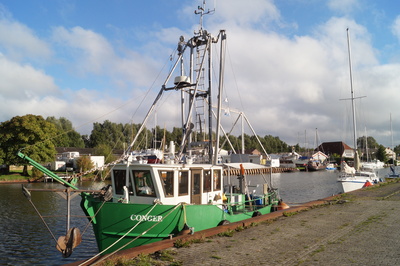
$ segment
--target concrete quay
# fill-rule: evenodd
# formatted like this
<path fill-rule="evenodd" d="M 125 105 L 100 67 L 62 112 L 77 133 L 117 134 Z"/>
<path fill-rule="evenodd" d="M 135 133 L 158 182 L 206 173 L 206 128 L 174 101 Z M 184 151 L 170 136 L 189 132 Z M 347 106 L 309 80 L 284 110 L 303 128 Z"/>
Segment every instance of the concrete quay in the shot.
<path fill-rule="evenodd" d="M 307 203 L 302 205 L 256 217 L 247 220 L 197 232 L 192 235 L 184 235 L 142 246 L 117 252 L 113 257 L 135 258 L 140 254 L 152 254 L 151 257 L 157 257 L 158 252 L 166 252 L 173 258 L 167 261 L 157 260 L 151 264 L 158 265 L 297 265 L 400 265 L 400 180 L 381 184 L 351 192 Z M 67 265 L 90 265 L 107 261 L 108 255 L 100 258 L 72 263 Z M 183 243 L 193 243 L 186 247 L 177 248 L 173 246 L 178 242 Z"/>
<path fill-rule="evenodd" d="M 261 222 L 244 230 L 234 232 L 231 237 L 217 236 L 207 238 L 201 243 L 195 243 L 186 248 L 169 248 L 173 254 L 175 261 L 182 265 L 400 265 L 400 182 L 391 182 L 373 187 L 342 194 L 340 198 L 325 199 L 326 204 L 318 207 L 305 206 L 300 212 L 298 207 L 286 210 L 283 216 Z"/>

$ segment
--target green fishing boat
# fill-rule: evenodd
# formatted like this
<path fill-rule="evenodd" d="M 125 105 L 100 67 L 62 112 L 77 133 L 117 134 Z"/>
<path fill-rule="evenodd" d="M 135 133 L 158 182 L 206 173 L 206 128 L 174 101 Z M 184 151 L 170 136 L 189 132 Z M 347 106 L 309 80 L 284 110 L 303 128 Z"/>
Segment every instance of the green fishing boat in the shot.
<path fill-rule="evenodd" d="M 98 191 L 79 190 L 72 182 L 63 180 L 19 151 L 18 155 L 51 177 L 64 184 L 69 192 L 79 193 L 81 197 L 81 206 L 92 225 L 100 253 L 104 254 L 172 238 L 181 234 L 192 234 L 203 230 L 269 213 L 278 207 L 278 192 L 266 181 L 260 184 L 251 184 L 256 188 L 250 191 L 244 164 L 221 164 L 219 138 L 221 127 L 221 98 L 223 85 L 226 32 L 222 30 L 215 37 L 205 30 L 200 23 L 199 30 L 187 41 L 181 36 L 177 48 L 178 57 L 148 113 L 134 139 L 125 152 L 123 157 L 111 165 L 111 184 Z M 182 103 L 188 102 L 188 106 L 182 106 L 183 138 L 176 153 L 174 143 L 170 143 L 168 150 L 162 150 L 162 157 L 151 161 L 149 156 L 133 150 L 138 136 L 144 128 L 149 117 L 165 92 L 181 92 Z M 200 100 L 207 103 L 208 116 L 203 114 L 208 119 L 208 141 L 192 141 L 193 123 L 199 116 L 195 111 L 195 102 Z M 67 227 L 68 235 L 58 240 L 57 248 L 67 257 L 79 243 L 79 231 Z M 217 97 L 217 111 L 213 111 L 211 72 L 219 71 L 216 93 Z M 213 53 L 219 55 L 219 67 L 212 69 L 211 46 L 219 44 L 219 51 Z M 195 13 L 201 16 L 201 23 L 204 15 L 210 13 L 203 4 Z M 178 76 L 171 80 L 175 72 L 178 72 Z M 257 168 L 267 168 L 260 164 Z M 206 81 L 207 76 L 211 81 Z"/>

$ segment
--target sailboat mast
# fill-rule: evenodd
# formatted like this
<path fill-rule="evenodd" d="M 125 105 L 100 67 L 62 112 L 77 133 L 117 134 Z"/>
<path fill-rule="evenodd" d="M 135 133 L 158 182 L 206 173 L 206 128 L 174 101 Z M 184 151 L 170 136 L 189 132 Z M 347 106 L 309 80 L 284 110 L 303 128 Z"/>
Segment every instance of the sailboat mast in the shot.
<path fill-rule="evenodd" d="M 355 167 L 357 170 L 358 166 L 356 164 L 357 148 L 357 137 L 356 122 L 355 105 L 355 101 L 353 85 L 352 65 L 351 60 L 351 48 L 350 43 L 349 28 L 347 28 L 346 33 L 347 31 L 347 35 L 348 55 L 349 68 L 350 78 L 351 98 L 352 113 L 353 119 L 353 133 L 354 153 L 354 159 Z"/>

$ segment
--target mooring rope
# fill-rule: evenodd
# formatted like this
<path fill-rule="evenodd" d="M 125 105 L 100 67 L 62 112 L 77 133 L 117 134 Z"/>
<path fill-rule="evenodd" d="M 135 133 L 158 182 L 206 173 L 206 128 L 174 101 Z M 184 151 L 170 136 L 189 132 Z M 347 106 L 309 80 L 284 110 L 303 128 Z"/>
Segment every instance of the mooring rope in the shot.
<path fill-rule="evenodd" d="M 120 241 L 141 223 L 141 221 L 140 221 L 135 225 L 127 232 L 111 245 L 91 258 L 84 262 L 84 263 L 78 265 L 82 265 L 90 261 L 99 256 L 112 247 Z M 149 214 L 155 207 L 158 203 L 157 201 L 156 203 L 149 211 L 146 215 L 150 215 Z"/>
<path fill-rule="evenodd" d="M 85 227 L 81 235 L 83 236 L 91 223 L 92 223 L 93 219 L 95 218 L 106 202 L 107 201 L 103 201 L 102 205 L 100 207 L 96 212 L 93 217 L 92 215 L 90 220 Z"/>
<path fill-rule="evenodd" d="M 58 245 L 59 247 L 58 242 L 56 238 L 49 227 L 44 219 L 34 204 L 31 199 L 28 199 L 28 200 L 31 204 L 40 218 L 43 223 L 49 232 L 56 243 L 56 245 Z"/>
<path fill-rule="evenodd" d="M 108 258 L 127 246 L 145 234 L 160 223 L 162 222 L 160 221 L 159 221 L 136 237 L 116 250 L 92 264 L 93 265 L 95 265 L 100 262 Z M 126 233 L 122 236 L 118 240 L 101 252 L 97 254 L 83 263 L 78 266 L 83 265 L 88 262 L 99 256 L 116 244 L 125 237 L 143 221 L 140 221 L 135 225 Z M 166 218 L 174 211 L 180 206 L 182 205 L 182 203 L 178 203 L 168 214 L 164 216 L 164 220 Z M 146 216 L 150 214 L 157 204 L 159 204 L 157 201 L 156 204 L 147 212 Z"/>
<path fill-rule="evenodd" d="M 93 264 L 94 265 L 95 265 L 100 262 L 108 258 L 113 255 L 117 252 L 124 248 L 139 238 L 145 234 L 160 223 L 162 222 L 160 221 L 156 223 L 148 229 L 141 233 L 141 234 L 130 241 L 113 252 L 109 254 L 103 258 Z M 183 204 L 181 203 L 180 203 L 176 205 L 168 214 L 164 216 L 164 220 L 167 217 L 180 206 Z"/>

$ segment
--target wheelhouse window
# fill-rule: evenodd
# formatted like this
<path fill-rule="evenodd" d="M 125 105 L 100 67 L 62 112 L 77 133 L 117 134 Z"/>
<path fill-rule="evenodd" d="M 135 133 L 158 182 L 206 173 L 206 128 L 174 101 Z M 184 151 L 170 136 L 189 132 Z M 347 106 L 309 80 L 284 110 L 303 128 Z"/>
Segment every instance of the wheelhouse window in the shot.
<path fill-rule="evenodd" d="M 132 175 L 134 180 L 136 195 L 139 196 L 155 197 L 156 195 L 155 193 L 154 184 L 149 170 L 132 170 Z"/>
<path fill-rule="evenodd" d="M 174 195 L 174 172 L 172 171 L 164 171 L 160 170 L 159 173 L 160 178 L 163 185 L 163 189 L 165 197 L 173 197 Z"/>
<path fill-rule="evenodd" d="M 182 171 L 178 173 L 178 192 L 179 196 L 188 195 L 189 187 L 189 176 L 188 171 Z"/>
<path fill-rule="evenodd" d="M 211 170 L 205 170 L 204 173 L 204 179 L 203 188 L 203 192 L 210 192 L 211 190 Z"/>
<path fill-rule="evenodd" d="M 216 191 L 221 190 L 221 170 L 214 170 L 213 173 L 213 190 Z"/>
<path fill-rule="evenodd" d="M 117 194 L 123 195 L 124 194 L 124 190 L 123 188 L 126 184 L 126 170 L 113 170 L 114 183 L 116 195 Z"/>

